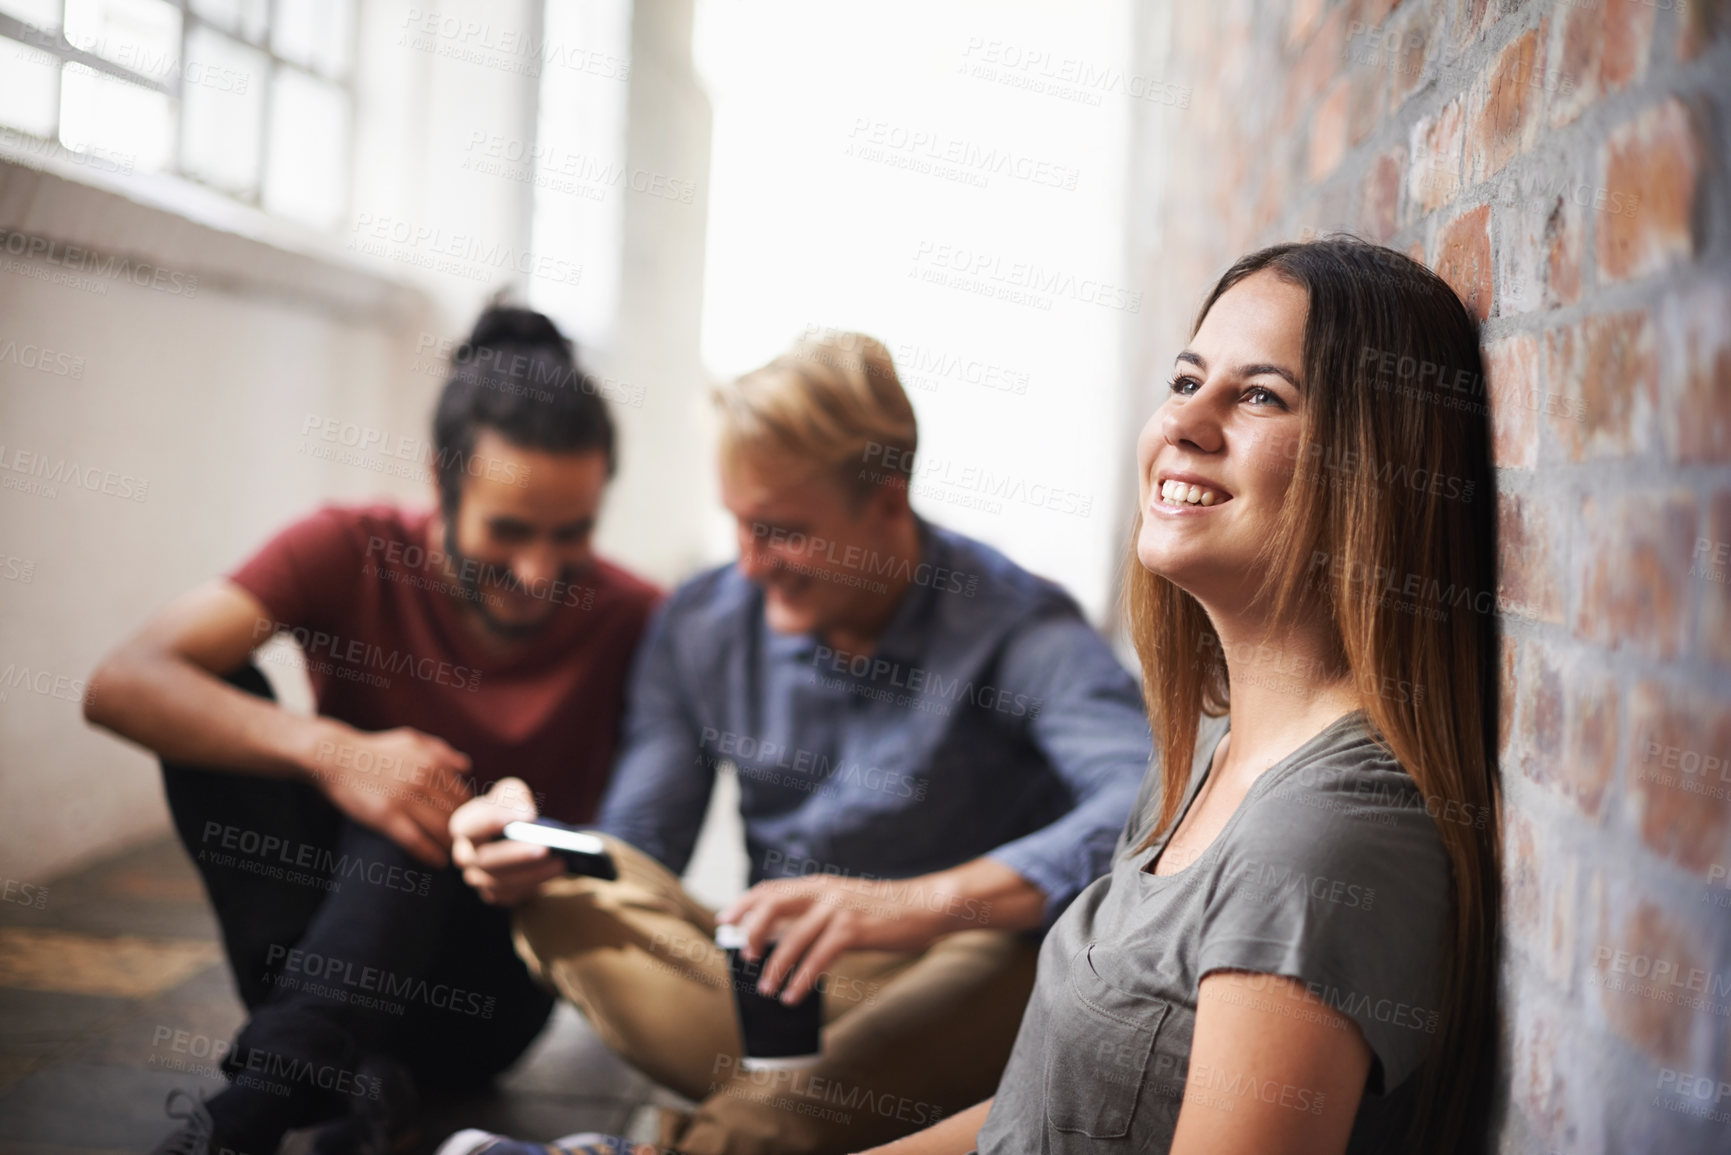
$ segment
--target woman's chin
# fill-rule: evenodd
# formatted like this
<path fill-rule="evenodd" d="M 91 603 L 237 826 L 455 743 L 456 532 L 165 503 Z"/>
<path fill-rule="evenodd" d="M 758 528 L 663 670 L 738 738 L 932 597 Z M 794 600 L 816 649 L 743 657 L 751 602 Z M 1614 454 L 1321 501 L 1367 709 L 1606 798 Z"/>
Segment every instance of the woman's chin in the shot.
<path fill-rule="evenodd" d="M 1137 553 L 1138 561 L 1148 573 L 1167 580 L 1181 589 L 1194 594 L 1198 585 L 1206 583 L 1208 568 L 1201 559 L 1189 555 L 1189 551 L 1175 551 L 1145 540 L 1139 542 Z"/>
<path fill-rule="evenodd" d="M 1138 540 L 1137 555 L 1139 563 L 1151 574 L 1176 582 L 1187 567 L 1180 553 L 1170 548 L 1167 542 L 1159 540 L 1145 529 Z"/>

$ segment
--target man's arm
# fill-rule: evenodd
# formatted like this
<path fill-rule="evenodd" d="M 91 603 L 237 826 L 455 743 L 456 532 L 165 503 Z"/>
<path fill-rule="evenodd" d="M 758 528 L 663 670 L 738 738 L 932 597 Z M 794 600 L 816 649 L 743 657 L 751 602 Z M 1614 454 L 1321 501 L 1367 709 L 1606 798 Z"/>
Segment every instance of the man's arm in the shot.
<path fill-rule="evenodd" d="M 268 612 L 250 593 L 230 581 L 216 578 L 173 601 L 104 660 L 92 677 L 84 709 L 86 719 L 152 750 L 168 761 L 264 775 L 298 777 L 313 769 L 318 743 L 335 738 L 325 719 L 296 717 L 269 702 L 224 683 L 220 677 L 242 666 L 257 645 L 257 623 L 271 621 Z"/>
<path fill-rule="evenodd" d="M 1152 758 L 1149 725 L 1139 690 L 1096 631 L 1077 614 L 1045 616 L 1012 635 L 999 662 L 1000 685 L 1030 696 L 1030 710 L 1037 708 L 1028 733 L 1072 795 L 1071 809 L 1046 826 L 989 852 L 985 858 L 1011 869 L 1034 884 L 1044 896 L 1044 907 L 1034 925 L 1050 925 L 1075 895 L 1109 870 L 1113 852 Z"/>
<path fill-rule="evenodd" d="M 655 858 L 675 874 L 682 874 L 694 849 L 714 785 L 716 767 L 703 753 L 695 710 L 679 668 L 674 642 L 682 601 L 678 594 L 655 613 L 634 659 L 627 689 L 626 714 L 620 753 L 599 808 L 596 826 Z"/>
<path fill-rule="evenodd" d="M 670 603 L 656 612 L 632 662 L 622 743 L 595 826 L 651 855 L 677 874 L 683 872 L 695 843 L 713 787 L 714 767 L 703 758 L 697 728 L 684 694 L 673 649 Z M 454 860 L 468 882 L 486 902 L 511 908 L 534 896 L 543 883 L 564 873 L 562 865 L 545 847 L 499 840 L 505 824 L 534 811 L 527 787 L 517 779 L 504 779 L 483 796 L 464 804 L 450 818 Z"/>
<path fill-rule="evenodd" d="M 1042 617 L 1013 635 L 999 661 L 996 681 L 1002 692 L 1029 703 L 1031 736 L 1073 795 L 1072 809 L 1049 825 L 964 864 L 913 879 L 879 882 L 818 875 L 759 883 L 717 917 L 740 925 L 746 936 L 745 956 L 756 959 L 777 938 L 763 966 L 761 990 L 796 1002 L 840 954 L 851 949 L 921 950 L 945 933 L 981 927 L 1018 931 L 1049 925 L 1074 895 L 1108 869 L 1112 850 L 1149 762 L 1149 731 L 1136 686 L 1092 628 L 1075 613 Z"/>
<path fill-rule="evenodd" d="M 468 759 L 436 738 L 406 728 L 375 734 L 362 732 L 330 718 L 297 716 L 223 682 L 221 676 L 239 667 L 269 631 L 270 616 L 259 600 L 234 583 L 221 578 L 195 589 L 169 605 L 98 666 L 83 705 L 86 720 L 151 749 L 168 761 L 259 775 L 301 778 L 316 782 L 340 809 L 389 836 L 432 866 L 446 862 L 446 815 L 463 797 L 460 775 L 468 769 Z M 331 755 L 346 748 L 397 760 L 400 765 L 446 771 L 423 776 L 434 786 L 409 798 L 358 791 L 335 768 Z"/>

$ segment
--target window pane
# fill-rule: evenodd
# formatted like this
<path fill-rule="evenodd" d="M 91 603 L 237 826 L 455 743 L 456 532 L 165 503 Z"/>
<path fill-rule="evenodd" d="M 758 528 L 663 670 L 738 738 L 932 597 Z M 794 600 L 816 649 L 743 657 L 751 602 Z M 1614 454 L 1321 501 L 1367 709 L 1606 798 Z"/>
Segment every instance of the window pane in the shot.
<path fill-rule="evenodd" d="M 164 168 L 169 158 L 172 138 L 171 107 L 167 96 L 95 71 L 83 65 L 67 63 L 62 70 L 60 140 L 65 147 L 78 151 L 93 151 L 131 159 L 134 167 L 143 170 Z"/>
<path fill-rule="evenodd" d="M 49 30 L 57 29 L 60 24 L 61 0 L 0 0 L 0 12 L 6 13 L 38 28 Z"/>
<path fill-rule="evenodd" d="M 0 38 L 0 122 L 39 137 L 51 137 L 54 131 L 59 64 L 55 57 L 12 40 Z"/>
<path fill-rule="evenodd" d="M 191 0 L 191 9 L 200 17 L 256 43 L 262 40 L 266 26 L 266 0 Z"/>
<path fill-rule="evenodd" d="M 272 27 L 272 47 L 278 55 L 331 77 L 341 78 L 347 74 L 351 55 L 351 38 L 354 22 L 351 0 L 278 0 Z"/>
<path fill-rule="evenodd" d="M 277 68 L 271 102 L 264 206 L 268 211 L 296 219 L 316 228 L 332 228 L 337 224 L 347 199 L 349 110 L 347 95 L 342 89 L 291 68 Z"/>
<path fill-rule="evenodd" d="M 65 36 L 72 45 L 161 81 L 170 80 L 179 62 L 181 15 L 178 8 L 165 0 L 66 0 Z"/>
<path fill-rule="evenodd" d="M 182 100 L 181 164 L 186 173 L 226 190 L 250 197 L 257 189 L 266 62 L 263 54 L 208 28 L 196 25 L 189 34 Z"/>

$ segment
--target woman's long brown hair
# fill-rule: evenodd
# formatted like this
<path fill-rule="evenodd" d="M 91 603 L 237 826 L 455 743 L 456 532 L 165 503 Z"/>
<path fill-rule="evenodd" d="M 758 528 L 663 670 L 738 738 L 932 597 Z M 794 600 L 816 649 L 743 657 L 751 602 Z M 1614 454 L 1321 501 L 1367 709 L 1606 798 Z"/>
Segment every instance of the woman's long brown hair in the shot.
<path fill-rule="evenodd" d="M 1412 778 L 1433 816 L 1452 870 L 1452 926 L 1437 1038 L 1425 1066 L 1411 1149 L 1452 1153 L 1482 1144 L 1495 1033 L 1495 961 L 1498 923 L 1497 626 L 1495 615 L 1495 498 L 1490 469 L 1488 403 L 1476 324 L 1448 285 L 1423 265 L 1394 250 L 1339 236 L 1305 243 L 1275 245 L 1242 258 L 1219 280 L 1199 312 L 1192 335 L 1219 296 L 1250 275 L 1266 270 L 1306 290 L 1309 297 L 1301 373 L 1305 399 L 1294 465 L 1276 532 L 1260 554 L 1261 597 L 1277 630 L 1303 618 L 1331 623 L 1340 663 L 1354 680 L 1373 731 Z M 1145 846 L 1174 824 L 1190 777 L 1200 716 L 1227 713 L 1231 690 L 1210 619 L 1193 596 L 1140 566 L 1135 553 L 1138 514 L 1124 587 L 1125 611 L 1144 674 L 1144 692 L 1160 756 L 1161 790 L 1158 815 Z"/>

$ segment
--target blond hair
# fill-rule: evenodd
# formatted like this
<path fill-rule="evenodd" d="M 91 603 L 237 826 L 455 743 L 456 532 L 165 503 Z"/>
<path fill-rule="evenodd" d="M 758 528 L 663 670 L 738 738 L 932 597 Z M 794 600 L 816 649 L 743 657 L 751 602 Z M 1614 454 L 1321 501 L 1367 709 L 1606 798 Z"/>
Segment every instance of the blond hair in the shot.
<path fill-rule="evenodd" d="M 785 467 L 807 462 L 811 473 L 831 476 L 858 502 L 882 484 L 906 485 L 918 439 L 916 418 L 885 345 L 863 333 L 819 330 L 806 333 L 787 351 L 765 365 L 713 390 L 712 397 L 721 416 L 721 455 L 724 462 L 743 459 Z"/>

